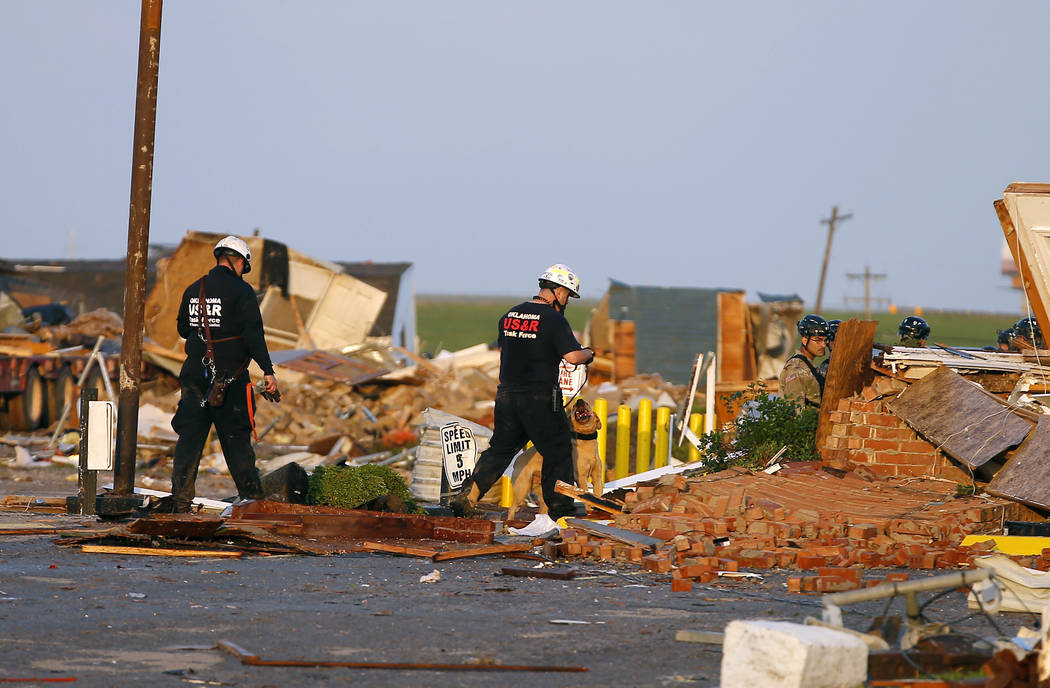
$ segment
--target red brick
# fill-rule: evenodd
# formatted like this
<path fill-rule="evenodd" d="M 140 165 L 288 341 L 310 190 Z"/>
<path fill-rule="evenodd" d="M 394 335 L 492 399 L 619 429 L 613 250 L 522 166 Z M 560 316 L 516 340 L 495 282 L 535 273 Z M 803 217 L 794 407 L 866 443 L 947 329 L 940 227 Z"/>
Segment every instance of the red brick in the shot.
<path fill-rule="evenodd" d="M 828 560 L 825 557 L 804 552 L 800 552 L 797 558 L 797 565 L 799 569 L 806 570 L 814 569 L 825 566 Z"/>
<path fill-rule="evenodd" d="M 901 442 L 898 440 L 874 439 L 865 439 L 863 442 L 863 448 L 881 452 L 884 451 L 899 451 Z"/>
<path fill-rule="evenodd" d="M 821 452 L 823 458 L 828 461 L 844 461 L 848 459 L 850 455 L 849 449 L 830 449 L 824 448 Z"/>
<path fill-rule="evenodd" d="M 841 412 L 850 411 L 850 399 L 844 398 L 845 399 L 840 399 L 838 403 L 837 410 Z"/>
<path fill-rule="evenodd" d="M 714 567 L 697 565 L 680 566 L 676 572 L 683 578 L 699 578 L 705 573 L 714 573 Z"/>
<path fill-rule="evenodd" d="M 822 567 L 817 569 L 817 575 L 821 577 L 841 577 L 855 582 L 860 583 L 862 576 L 862 571 L 858 568 L 832 567 Z"/>
<path fill-rule="evenodd" d="M 688 579 L 672 579 L 671 584 L 671 592 L 691 592 L 693 588 L 693 582 Z"/>
<path fill-rule="evenodd" d="M 738 572 L 739 568 L 739 565 L 737 561 L 733 559 L 723 558 L 718 558 L 719 565 L 719 569 L 723 571 L 732 572 Z"/>
<path fill-rule="evenodd" d="M 935 452 L 936 448 L 931 444 L 923 440 L 913 439 L 914 440 L 902 441 L 900 445 L 900 450 L 904 452 L 927 453 L 931 454 Z"/>
<path fill-rule="evenodd" d="M 856 589 L 861 587 L 860 583 L 850 579 L 837 576 L 817 576 L 814 580 L 816 592 L 838 592 Z"/>
<path fill-rule="evenodd" d="M 867 425 L 885 427 L 899 427 L 900 421 L 895 415 L 868 413 L 863 416 L 863 423 Z"/>
<path fill-rule="evenodd" d="M 802 593 L 802 577 L 789 577 L 787 580 L 788 593 Z"/>
<path fill-rule="evenodd" d="M 850 415 L 848 411 L 842 410 L 837 410 L 830 413 L 830 418 L 833 423 L 848 423 L 850 419 Z"/>
<path fill-rule="evenodd" d="M 840 422 L 832 424 L 830 435 L 833 437 L 844 437 L 851 433 L 852 426 L 844 422 Z"/>
<path fill-rule="evenodd" d="M 877 428 L 872 428 L 872 436 L 881 439 L 889 439 L 908 440 L 915 439 L 916 435 L 913 431 L 907 428 L 893 427 L 879 427 Z"/>
<path fill-rule="evenodd" d="M 867 413 L 875 412 L 877 408 L 875 404 L 856 400 L 852 400 L 849 405 L 849 410 Z"/>
<path fill-rule="evenodd" d="M 642 565 L 644 570 L 659 573 L 668 573 L 671 569 L 671 562 L 669 558 L 665 556 L 655 555 L 650 555 L 642 558 Z"/>
<path fill-rule="evenodd" d="M 802 578 L 802 592 L 816 592 L 816 576 L 806 576 Z"/>
<path fill-rule="evenodd" d="M 879 534 L 879 529 L 873 525 L 865 524 L 859 524 L 849 527 L 847 533 L 847 537 L 851 539 L 862 540 L 867 540 L 874 537 Z"/>

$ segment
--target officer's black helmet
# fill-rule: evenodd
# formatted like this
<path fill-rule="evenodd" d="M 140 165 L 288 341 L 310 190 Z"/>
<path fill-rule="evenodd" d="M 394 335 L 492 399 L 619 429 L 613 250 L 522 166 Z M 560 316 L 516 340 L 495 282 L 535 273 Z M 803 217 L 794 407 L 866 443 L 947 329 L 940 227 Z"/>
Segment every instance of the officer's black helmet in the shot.
<path fill-rule="evenodd" d="M 834 341 L 838 329 L 842 321 L 838 319 L 827 320 L 827 324 L 829 328 L 828 342 L 830 343 Z"/>
<path fill-rule="evenodd" d="M 1041 329 L 1037 320 L 1033 317 L 1028 317 L 1018 321 L 1012 328 L 1017 335 L 1024 337 L 1033 343 L 1042 338 Z"/>
<path fill-rule="evenodd" d="M 930 336 L 931 329 L 927 322 L 921 317 L 913 316 L 908 316 L 901 321 L 898 330 L 899 337 L 910 337 L 919 340 L 925 340 Z"/>
<path fill-rule="evenodd" d="M 1011 327 L 1003 330 L 998 330 L 997 335 L 997 344 L 1002 345 L 1010 345 L 1014 337 L 1016 337 L 1016 333 L 1015 328 Z"/>
<path fill-rule="evenodd" d="M 814 314 L 808 314 L 798 321 L 797 326 L 798 333 L 802 337 L 830 337 L 831 331 L 828 322 L 823 318 Z"/>

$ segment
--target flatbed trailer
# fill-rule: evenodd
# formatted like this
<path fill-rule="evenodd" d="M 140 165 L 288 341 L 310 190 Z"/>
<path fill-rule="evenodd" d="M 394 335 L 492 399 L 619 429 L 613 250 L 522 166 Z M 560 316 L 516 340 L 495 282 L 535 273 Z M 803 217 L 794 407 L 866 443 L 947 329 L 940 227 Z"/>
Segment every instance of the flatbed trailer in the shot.
<path fill-rule="evenodd" d="M 58 421 L 68 400 L 75 400 L 79 394 L 77 382 L 91 358 L 91 350 L 80 348 L 74 350 L 63 350 L 37 354 L 0 354 L 0 430 L 35 430 Z M 93 364 L 84 385 L 99 389 L 99 399 L 108 399 L 104 374 L 110 381 L 118 379 L 118 360 L 116 356 L 103 357 L 105 372 L 97 363 Z M 78 422 L 75 403 L 68 418 L 73 423 Z"/>

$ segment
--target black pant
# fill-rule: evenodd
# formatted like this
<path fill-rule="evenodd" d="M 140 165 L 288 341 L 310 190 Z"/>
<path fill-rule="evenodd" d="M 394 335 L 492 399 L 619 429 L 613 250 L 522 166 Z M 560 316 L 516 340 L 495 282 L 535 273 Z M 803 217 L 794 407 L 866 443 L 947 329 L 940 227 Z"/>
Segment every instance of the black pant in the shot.
<path fill-rule="evenodd" d="M 514 457 L 530 439 L 542 457 L 541 483 L 543 496 L 552 518 L 574 514 L 573 499 L 554 492 L 556 480 L 561 480 L 570 484 L 574 483 L 572 460 L 571 432 L 567 416 L 562 408 L 560 393 L 555 408 L 550 390 L 543 392 L 509 392 L 501 390 L 497 393 L 494 412 L 494 431 L 488 448 L 482 453 L 472 474 L 463 485 L 468 491 L 472 482 L 483 496 L 507 469 Z"/>
<path fill-rule="evenodd" d="M 252 430 L 248 412 L 247 389 L 251 382 L 247 374 L 243 374 L 228 386 L 224 403 L 221 407 L 201 406 L 202 392 L 206 387 L 203 381 L 180 380 L 182 396 L 172 422 L 172 427 L 179 436 L 175 447 L 172 476 L 172 495 L 177 506 L 186 509 L 195 496 L 195 482 L 202 453 L 210 428 L 214 424 L 224 457 L 241 498 L 259 498 L 263 497 L 259 473 L 255 465 L 255 456 L 251 441 Z"/>

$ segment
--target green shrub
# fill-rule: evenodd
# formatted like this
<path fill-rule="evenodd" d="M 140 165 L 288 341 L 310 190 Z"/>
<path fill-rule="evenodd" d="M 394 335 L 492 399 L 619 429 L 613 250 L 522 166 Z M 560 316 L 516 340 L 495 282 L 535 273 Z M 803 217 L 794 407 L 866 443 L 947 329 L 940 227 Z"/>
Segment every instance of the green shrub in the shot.
<path fill-rule="evenodd" d="M 786 460 L 816 460 L 820 458 L 815 442 L 818 414 L 816 408 L 803 408 L 794 400 L 770 396 L 761 382 L 749 386 L 748 390 L 727 395 L 730 408 L 736 408 L 740 402 L 747 404 L 744 411 L 734 421 L 730 430 L 716 430 L 700 437 L 700 448 L 706 464 L 704 472 L 718 471 L 733 466 L 741 466 L 752 470 L 759 469 L 784 446 L 788 447 L 782 457 Z"/>
<path fill-rule="evenodd" d="M 404 479 L 394 470 L 386 466 L 366 465 L 364 466 L 345 466 L 319 467 L 315 469 L 310 477 L 307 499 L 308 504 L 352 509 L 358 508 L 383 495 L 392 494 L 399 498 L 405 504 L 407 513 L 422 513 L 422 509 L 417 505 L 411 497 Z"/>

